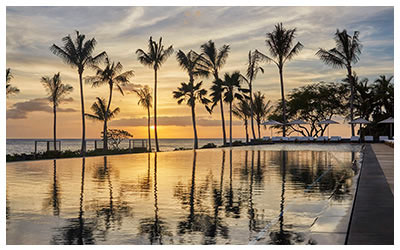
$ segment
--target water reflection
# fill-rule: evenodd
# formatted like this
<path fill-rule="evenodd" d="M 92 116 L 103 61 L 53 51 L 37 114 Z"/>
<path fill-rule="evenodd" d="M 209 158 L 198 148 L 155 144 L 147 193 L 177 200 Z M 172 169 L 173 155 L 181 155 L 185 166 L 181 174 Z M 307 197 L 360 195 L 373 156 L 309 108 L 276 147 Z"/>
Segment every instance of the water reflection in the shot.
<path fill-rule="evenodd" d="M 206 179 L 201 186 L 196 189 L 196 165 L 197 153 L 194 149 L 193 154 L 193 158 L 190 192 L 185 192 L 186 187 L 182 183 L 178 183 L 175 188 L 174 196 L 181 200 L 181 205 L 185 208 L 188 202 L 189 204 L 189 213 L 183 220 L 178 223 L 178 234 L 181 235 L 190 234 L 193 232 L 201 232 L 204 237 L 202 244 L 216 244 L 216 235 L 220 235 L 225 238 L 228 238 L 228 229 L 219 216 L 220 208 L 223 204 L 222 196 L 225 159 L 225 151 L 223 151 L 222 158 L 220 185 L 215 185 L 212 173 L 206 176 Z M 209 214 L 205 204 L 203 204 L 207 197 L 207 193 L 211 192 L 212 194 L 213 214 Z M 188 193 L 190 197 L 186 197 Z"/>
<path fill-rule="evenodd" d="M 57 171 L 56 160 L 53 160 L 53 182 L 50 186 L 50 191 L 48 192 L 49 196 L 44 202 L 44 204 L 43 208 L 46 210 L 51 207 L 54 216 L 59 216 L 60 210 L 61 201 L 60 194 L 61 193 L 57 179 Z"/>
<path fill-rule="evenodd" d="M 285 193 L 286 177 L 287 151 L 281 151 L 281 174 L 282 178 L 280 207 L 279 220 L 279 231 L 272 231 L 270 234 L 271 244 L 280 245 L 287 245 L 298 244 L 304 241 L 304 236 L 300 233 L 288 230 L 285 230 L 284 224 L 285 206 Z"/>
<path fill-rule="evenodd" d="M 147 234 L 150 244 L 163 244 L 163 235 L 172 235 L 169 231 L 167 224 L 159 215 L 158 201 L 157 188 L 157 153 L 154 153 L 154 185 L 153 189 L 154 193 L 154 217 L 145 218 L 140 220 L 140 234 Z"/>
<path fill-rule="evenodd" d="M 328 200 L 339 204 L 335 209 L 344 209 L 339 214 L 345 214 L 354 194 L 354 177 L 359 169 L 351 162 L 359 158 L 359 153 L 344 152 L 264 150 L 260 147 L 248 147 L 243 150 L 232 149 L 199 150 L 170 153 L 150 153 L 146 154 L 51 161 L 43 161 L 49 165 L 32 162 L 32 168 L 27 165 L 7 165 L 6 219 L 7 223 L 7 242 L 17 244 L 16 229 L 21 234 L 37 235 L 37 242 L 44 244 L 229 244 L 247 244 L 263 232 L 260 244 L 301 244 L 310 243 L 309 230 L 311 224 Z M 41 233 L 23 225 L 32 221 L 26 219 L 30 216 L 50 232 L 50 240 Z M 27 202 L 24 195 L 34 188 L 31 201 Z"/>
<path fill-rule="evenodd" d="M 84 199 L 84 192 L 85 170 L 85 158 L 82 158 L 81 186 L 80 192 L 79 205 L 79 213 L 77 218 L 66 219 L 66 225 L 60 228 L 56 228 L 56 233 L 54 234 L 50 243 L 53 244 L 69 244 L 67 245 L 76 244 L 82 245 L 85 244 L 94 244 L 95 240 L 93 234 L 95 227 L 94 223 L 90 220 L 85 220 L 84 215 L 83 205 Z"/>

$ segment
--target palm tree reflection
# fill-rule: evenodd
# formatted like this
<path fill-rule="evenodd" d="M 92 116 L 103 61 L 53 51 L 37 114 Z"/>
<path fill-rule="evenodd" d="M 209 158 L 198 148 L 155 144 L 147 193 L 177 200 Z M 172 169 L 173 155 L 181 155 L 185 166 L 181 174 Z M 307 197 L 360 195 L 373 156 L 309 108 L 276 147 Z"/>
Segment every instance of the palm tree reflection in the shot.
<path fill-rule="evenodd" d="M 178 235 L 190 234 L 194 232 L 202 232 L 204 236 L 202 244 L 216 244 L 216 237 L 219 233 L 223 238 L 228 238 L 228 227 L 223 222 L 219 215 L 219 210 L 223 203 L 222 196 L 223 181 L 225 158 L 225 151 L 223 151 L 222 159 L 221 176 L 219 187 L 214 185 L 213 184 L 213 177 L 211 172 L 206 178 L 206 180 L 200 187 L 196 188 L 196 164 L 197 152 L 193 150 L 193 160 L 191 182 L 189 192 L 184 192 L 184 186 L 179 182 L 175 189 L 175 193 L 174 196 L 180 199 L 183 206 L 189 205 L 189 213 L 183 220 L 178 223 Z M 206 200 L 208 191 L 212 192 L 212 207 L 213 214 L 209 215 L 207 207 L 202 203 Z"/>
<path fill-rule="evenodd" d="M 60 210 L 61 199 L 60 198 L 60 191 L 59 184 L 57 180 L 57 173 L 56 160 L 54 160 L 53 163 L 53 182 L 50 187 L 50 197 L 45 200 L 44 203 L 44 209 L 48 209 L 50 206 L 52 209 L 54 217 L 55 216 L 59 216 Z"/>
<path fill-rule="evenodd" d="M 304 236 L 299 233 L 287 230 L 285 230 L 284 222 L 285 204 L 285 195 L 286 173 L 287 151 L 281 151 L 281 174 L 282 178 L 281 197 L 280 207 L 279 222 L 279 231 L 273 231 L 269 234 L 272 244 L 281 245 L 289 245 L 299 243 L 304 241 Z"/>
<path fill-rule="evenodd" d="M 140 224 L 140 234 L 148 234 L 150 244 L 163 244 L 162 239 L 162 235 L 171 235 L 166 224 L 163 219 L 159 217 L 158 199 L 157 190 L 157 153 L 154 153 L 154 218 L 147 218 L 141 219 Z"/>
<path fill-rule="evenodd" d="M 95 223 L 85 220 L 83 208 L 84 194 L 85 167 L 85 158 L 82 158 L 82 165 L 81 186 L 79 208 L 79 213 L 78 218 L 67 219 L 66 226 L 56 229 L 56 234 L 53 235 L 51 242 L 51 244 L 77 244 L 81 245 L 86 244 L 94 244 L 95 240 L 93 236 L 93 232 L 95 228 Z"/>
<path fill-rule="evenodd" d="M 232 149 L 230 149 L 230 156 L 229 160 L 230 160 L 229 164 L 230 168 L 229 190 L 226 195 L 227 201 L 227 202 L 225 209 L 227 217 L 232 215 L 235 218 L 240 218 L 240 212 L 241 200 L 239 199 L 238 201 L 234 201 L 233 179 L 232 173 L 233 175 L 232 155 Z"/>

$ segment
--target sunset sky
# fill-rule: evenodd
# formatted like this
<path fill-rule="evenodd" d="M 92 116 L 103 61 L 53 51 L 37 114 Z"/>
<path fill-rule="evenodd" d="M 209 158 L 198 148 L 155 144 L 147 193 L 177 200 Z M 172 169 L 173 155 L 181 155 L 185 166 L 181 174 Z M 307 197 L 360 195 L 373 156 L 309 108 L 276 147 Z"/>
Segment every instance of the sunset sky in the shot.
<path fill-rule="evenodd" d="M 120 61 L 126 70 L 135 70 L 135 76 L 131 81 L 135 86 L 144 85 L 154 86 L 153 71 L 137 62 L 135 52 L 138 48 L 147 49 L 147 43 L 150 36 L 157 40 L 162 36 L 164 46 L 173 45 L 175 52 L 179 50 L 187 52 L 191 49 L 200 52 L 200 45 L 212 39 L 219 48 L 224 44 L 230 44 L 232 50 L 220 75 L 237 70 L 245 72 L 248 51 L 256 49 L 266 53 L 265 34 L 272 31 L 276 23 L 281 22 L 287 28 L 297 28 L 297 36 L 295 41 L 299 41 L 305 46 L 300 54 L 287 64 L 284 71 L 286 94 L 292 89 L 309 83 L 339 81 L 344 78 L 346 73 L 344 69 L 335 69 L 323 64 L 315 54 L 319 48 L 331 49 L 335 46 L 333 38 L 336 29 L 347 29 L 350 34 L 358 30 L 363 47 L 359 62 L 353 68 L 360 78 L 368 77 L 371 83 L 380 75 L 393 76 L 394 25 L 393 7 L 6 7 L 6 36 L 7 68 L 11 68 L 13 77 L 11 84 L 19 88 L 20 94 L 7 98 L 7 138 L 50 138 L 52 134 L 53 116 L 51 107 L 46 99 L 46 92 L 40 81 L 41 76 L 51 76 L 60 71 L 63 82 L 73 86 L 74 90 L 67 100 L 58 108 L 58 138 L 81 138 L 80 101 L 78 75 L 76 70 L 63 63 L 61 59 L 50 52 L 49 47 L 53 44 L 62 45 L 61 38 L 69 34 L 75 36 L 74 31 L 78 30 L 89 38 L 95 37 L 98 42 L 95 53 L 106 51 L 112 61 Z M 158 75 L 158 102 L 159 138 L 191 138 L 193 134 L 189 107 L 185 105 L 178 105 L 172 97 L 172 92 L 183 82 L 187 82 L 188 78 L 187 74 L 179 68 L 174 53 L 161 68 Z M 110 123 L 110 128 L 121 128 L 129 131 L 137 138 L 146 138 L 146 110 L 137 105 L 137 98 L 127 90 L 125 97 L 115 91 L 113 97 L 112 107 L 120 107 L 121 111 L 115 120 Z M 271 64 L 264 64 L 265 74 L 259 74 L 254 84 L 255 91 L 262 91 L 274 104 L 280 96 L 279 77 L 277 67 Z M 198 105 L 197 110 L 198 132 L 200 138 L 221 138 L 221 133 L 219 108 L 210 116 L 203 106 Z M 90 112 L 90 107 L 97 96 L 108 97 L 108 87 L 93 88 L 89 85 L 84 86 L 86 112 Z M 87 138 L 98 138 L 102 129 L 102 123 L 87 120 Z M 333 125 L 329 133 L 347 137 L 351 134 L 348 125 Z M 234 120 L 234 138 L 245 137 L 242 122 Z M 202 79 L 206 88 L 210 87 L 212 78 Z M 85 70 L 84 76 L 94 75 L 92 70 Z M 269 135 L 269 130 L 264 130 L 264 135 Z M 228 105 L 225 110 L 228 121 Z"/>

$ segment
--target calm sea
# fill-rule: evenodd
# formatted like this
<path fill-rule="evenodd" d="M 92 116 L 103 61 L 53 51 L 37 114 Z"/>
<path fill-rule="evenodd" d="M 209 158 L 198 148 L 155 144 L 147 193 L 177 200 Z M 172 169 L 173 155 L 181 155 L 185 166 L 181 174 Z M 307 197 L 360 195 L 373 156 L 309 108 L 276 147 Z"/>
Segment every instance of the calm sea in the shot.
<path fill-rule="evenodd" d="M 46 144 L 45 140 L 52 140 L 50 139 L 6 139 L 6 154 L 15 154 L 26 153 L 28 154 L 34 152 L 34 144 L 35 140 L 42 140 L 38 144 L 38 151 L 42 152 L 46 150 Z M 172 151 L 176 148 L 193 148 L 193 139 L 159 139 L 160 149 L 162 151 Z M 73 150 L 71 151 L 79 150 L 81 146 L 81 139 L 61 139 L 61 149 L 64 150 Z M 199 139 L 199 148 L 208 143 L 213 143 L 218 146 L 223 144 L 223 139 L 209 138 L 211 139 Z M 95 139 L 87 139 L 87 150 L 94 150 L 94 143 Z M 128 141 L 124 141 L 120 143 L 120 148 L 128 148 Z M 155 143 L 152 139 L 152 147 L 155 148 Z M 244 139 L 233 139 L 238 140 L 244 141 Z"/>

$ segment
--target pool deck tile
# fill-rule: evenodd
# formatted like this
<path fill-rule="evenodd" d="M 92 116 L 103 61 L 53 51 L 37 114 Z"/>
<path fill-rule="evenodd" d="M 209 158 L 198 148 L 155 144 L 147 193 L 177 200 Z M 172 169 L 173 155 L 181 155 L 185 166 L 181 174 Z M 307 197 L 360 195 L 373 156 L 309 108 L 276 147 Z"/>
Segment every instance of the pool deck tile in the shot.
<path fill-rule="evenodd" d="M 389 170 L 386 175 L 385 169 L 393 169 L 393 163 L 383 163 L 384 161 L 379 160 L 380 156 L 384 154 L 390 157 L 390 151 L 386 148 L 381 147 L 379 144 L 375 145 L 366 144 L 364 152 L 363 164 L 359 181 L 347 237 L 346 244 L 353 245 L 394 245 L 394 198 L 392 190 L 390 186 L 390 177 L 393 185 L 393 173 L 391 178 Z M 393 160 L 393 149 L 391 152 Z M 383 166 L 379 165 L 382 162 Z M 389 147 L 382 144 L 382 146 Z"/>

